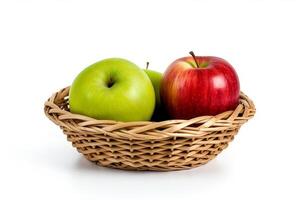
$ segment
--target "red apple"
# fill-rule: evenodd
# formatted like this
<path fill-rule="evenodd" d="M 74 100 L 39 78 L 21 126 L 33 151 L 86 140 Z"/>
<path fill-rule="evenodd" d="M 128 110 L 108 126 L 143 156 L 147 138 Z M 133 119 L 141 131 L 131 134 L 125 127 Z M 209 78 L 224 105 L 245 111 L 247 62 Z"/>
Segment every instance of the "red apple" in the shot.
<path fill-rule="evenodd" d="M 171 118 L 180 119 L 188 119 L 204 115 L 215 115 L 222 112 L 235 109 L 238 104 L 240 89 L 238 76 L 234 69 L 228 62 L 221 58 L 210 56 L 195 56 L 193 52 L 189 52 L 192 56 L 188 57 L 184 57 L 176 60 L 169 66 L 164 74 L 161 84 L 161 90 L 160 90 L 162 102 Z"/>

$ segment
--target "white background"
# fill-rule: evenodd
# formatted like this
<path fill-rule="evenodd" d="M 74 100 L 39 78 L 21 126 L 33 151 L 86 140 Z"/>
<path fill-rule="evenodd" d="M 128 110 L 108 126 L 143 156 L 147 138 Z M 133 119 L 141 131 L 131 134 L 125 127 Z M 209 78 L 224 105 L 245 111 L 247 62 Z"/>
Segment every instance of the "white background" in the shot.
<path fill-rule="evenodd" d="M 73 1 L 63 0 L 41 1 L 36 0 L 20 1 L 0 1 L 0 122 L 1 126 L 0 131 L 0 199 L 119 199 L 152 199 L 173 199 L 300 199 L 299 191 L 300 167 L 299 163 L 300 145 L 299 114 L 300 58 L 300 3 L 292 0 L 204 1 L 191 0 L 181 1 L 124 1 Z M 88 65 L 107 57 L 121 57 L 129 59 L 143 68 L 148 60 L 151 68 L 162 72 L 174 59 L 188 55 L 190 49 L 199 55 L 212 55 L 226 58 L 236 69 L 240 78 L 242 90 L 253 99 L 257 107 L 257 113 L 254 119 L 244 125 L 235 139 L 225 151 L 207 165 L 194 169 L 185 171 L 161 173 L 155 172 L 129 172 L 98 167 L 84 159 L 66 140 L 60 129 L 48 120 L 43 113 L 43 102 L 54 92 L 70 84 L 77 74 Z"/>

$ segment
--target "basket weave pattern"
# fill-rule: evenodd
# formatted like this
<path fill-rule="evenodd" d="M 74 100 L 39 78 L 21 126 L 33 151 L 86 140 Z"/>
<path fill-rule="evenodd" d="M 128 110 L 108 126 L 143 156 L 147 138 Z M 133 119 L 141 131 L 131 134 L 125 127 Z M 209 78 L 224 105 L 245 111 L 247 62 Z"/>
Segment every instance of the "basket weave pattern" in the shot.
<path fill-rule="evenodd" d="M 47 117 L 61 128 L 73 146 L 89 160 L 94 162 L 99 165 L 104 166 L 122 169 L 135 170 L 145 170 L 166 171 L 186 169 L 195 167 L 206 163 L 217 156 L 221 151 L 227 147 L 229 142 L 232 141 L 242 124 L 254 116 L 255 112 L 255 107 L 253 103 L 245 94 L 241 93 L 239 105 L 232 111 L 228 111 L 215 116 L 203 116 L 187 120 L 170 120 L 158 122 L 119 122 L 108 120 L 97 120 L 86 116 L 70 113 L 68 102 L 69 86 L 53 94 L 45 103 L 44 111 Z"/>

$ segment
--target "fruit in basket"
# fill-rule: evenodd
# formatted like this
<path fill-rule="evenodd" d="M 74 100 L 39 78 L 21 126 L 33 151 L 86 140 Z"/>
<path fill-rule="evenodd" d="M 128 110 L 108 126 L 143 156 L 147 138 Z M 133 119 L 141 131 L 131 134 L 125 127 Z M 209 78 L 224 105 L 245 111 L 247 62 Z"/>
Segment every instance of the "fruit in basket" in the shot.
<path fill-rule="evenodd" d="M 162 101 L 168 113 L 172 118 L 181 119 L 188 119 L 199 116 L 206 115 L 214 115 L 229 110 L 233 110 L 238 105 L 240 88 L 239 85 L 239 79 L 233 67 L 228 62 L 221 58 L 210 56 L 195 56 L 193 52 L 189 53 L 193 56 L 180 58 L 176 60 L 169 66 L 164 74 L 160 89 Z"/>
<path fill-rule="evenodd" d="M 156 100 L 156 104 L 154 113 L 151 119 L 153 121 L 160 121 L 168 119 L 166 113 L 164 109 L 161 105 L 160 91 L 160 87 L 162 79 L 162 74 L 159 72 L 158 72 L 151 70 L 148 69 L 149 63 L 148 61 L 147 64 L 147 65 L 145 70 L 144 70 L 150 79 L 154 88 L 155 92 Z"/>
<path fill-rule="evenodd" d="M 75 79 L 70 89 L 70 98 L 69 96 L 70 111 L 76 113 L 99 119 L 103 119 L 121 121 L 143 121 L 150 120 L 155 107 L 155 93 L 150 80 L 145 72 L 133 63 L 127 60 L 119 58 L 110 58 L 98 62 L 84 69 Z"/>
<path fill-rule="evenodd" d="M 154 88 L 156 100 L 156 107 L 159 107 L 160 105 L 160 86 L 162 78 L 162 74 L 159 72 L 158 72 L 148 69 L 149 64 L 147 61 L 147 65 L 145 70 L 144 70 L 150 79 Z"/>

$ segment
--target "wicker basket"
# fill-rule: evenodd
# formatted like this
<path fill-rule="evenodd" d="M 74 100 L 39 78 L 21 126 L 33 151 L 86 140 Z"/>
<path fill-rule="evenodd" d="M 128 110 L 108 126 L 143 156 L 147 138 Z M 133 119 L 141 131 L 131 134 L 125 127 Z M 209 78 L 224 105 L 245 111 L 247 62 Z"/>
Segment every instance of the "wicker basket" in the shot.
<path fill-rule="evenodd" d="M 120 122 L 108 120 L 97 120 L 86 116 L 70 113 L 68 103 L 69 86 L 55 93 L 45 103 L 44 111 L 47 117 L 61 128 L 67 136 L 68 141 L 72 142 L 73 146 L 89 160 L 94 162 L 98 165 L 129 170 L 145 170 L 164 171 L 179 170 L 191 168 L 204 164 L 216 157 L 221 151 L 227 147 L 229 142 L 232 141 L 242 124 L 254 116 L 255 112 L 255 107 L 253 103 L 245 94 L 241 93 L 240 98 L 240 103 L 234 111 L 229 111 L 213 116 L 203 116 L 187 120 L 170 120 L 158 122 L 145 121 L 143 122 Z"/>

